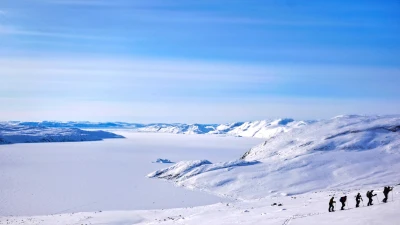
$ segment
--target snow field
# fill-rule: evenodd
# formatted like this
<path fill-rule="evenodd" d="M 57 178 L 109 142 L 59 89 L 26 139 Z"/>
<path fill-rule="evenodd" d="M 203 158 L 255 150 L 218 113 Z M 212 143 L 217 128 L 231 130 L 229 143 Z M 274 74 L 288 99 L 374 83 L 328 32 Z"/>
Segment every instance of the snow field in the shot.
<path fill-rule="evenodd" d="M 119 211 L 70 213 L 66 214 L 28 217 L 0 217 L 0 225 L 7 224 L 13 225 L 22 224 L 48 225 L 61 224 L 67 225 L 80 224 L 111 224 L 115 225 L 148 224 L 161 224 L 165 225 L 172 224 L 198 225 L 209 224 L 229 225 L 234 224 L 252 225 L 256 224 L 275 225 L 298 225 L 339 224 L 337 223 L 361 225 L 370 224 L 397 224 L 399 216 L 398 211 L 400 204 L 400 197 L 398 191 L 394 193 L 394 201 L 378 204 L 368 207 L 355 208 L 355 201 L 352 197 L 359 191 L 364 194 L 368 189 L 361 190 L 341 191 L 326 191 L 316 192 L 295 196 L 281 196 L 273 198 L 256 199 L 249 201 L 223 202 L 211 205 L 163 210 Z M 348 194 L 349 204 L 349 210 L 339 211 L 328 213 L 328 204 L 331 194 L 335 194 L 338 198 L 344 194 Z M 270 206 L 274 203 L 282 203 L 284 206 Z"/>

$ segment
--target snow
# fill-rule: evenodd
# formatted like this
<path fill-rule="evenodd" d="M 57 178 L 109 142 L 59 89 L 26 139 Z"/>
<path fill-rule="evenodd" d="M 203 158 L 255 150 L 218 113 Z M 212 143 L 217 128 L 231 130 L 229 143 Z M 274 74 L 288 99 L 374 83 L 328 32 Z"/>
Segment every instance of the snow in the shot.
<path fill-rule="evenodd" d="M 38 126 L 34 126 L 22 125 L 10 123 L 0 123 L 0 144 L 26 143 L 45 142 L 68 142 L 91 141 L 97 141 L 109 138 L 124 138 L 123 136 L 115 134 L 110 132 L 102 131 L 87 131 L 76 128 L 54 128 Z"/>
<path fill-rule="evenodd" d="M 146 174 L 172 164 L 165 164 L 151 163 L 158 158 L 167 158 L 172 161 L 193 160 L 206 157 L 214 161 L 224 161 L 238 157 L 243 153 L 243 149 L 247 149 L 261 141 L 256 139 L 202 135 L 186 135 L 137 133 L 122 131 L 117 134 L 124 135 L 126 139 L 110 139 L 100 142 L 40 143 L 5 145 L 0 145 L 0 216 L 12 215 L 16 216 L 41 215 L 90 211 L 154 209 L 161 209 L 181 207 L 190 207 L 215 203 L 224 200 L 214 195 L 175 187 L 169 183 L 147 178 Z"/>
<path fill-rule="evenodd" d="M 265 143 L 254 148 L 247 153 L 245 158 L 248 160 L 261 160 L 273 157 L 283 159 L 289 159 L 304 154 L 320 151 L 330 151 L 334 150 L 353 151 L 377 150 L 386 152 L 399 153 L 400 142 L 398 130 L 400 132 L 400 116 L 356 116 L 342 116 L 309 125 L 300 129 L 296 129 L 288 134 L 278 136 L 275 138 L 267 140 Z"/>
<path fill-rule="evenodd" d="M 305 194 L 294 197 L 279 197 L 272 199 L 266 199 L 250 201 L 238 201 L 227 203 L 217 203 L 212 205 L 172 209 L 162 210 L 113 211 L 102 211 L 58 214 L 52 215 L 28 217 L 0 217 L 0 225 L 33 224 L 47 225 L 62 224 L 107 224 L 118 225 L 145 224 L 150 225 L 154 224 L 167 225 L 174 224 L 197 225 L 211 224 L 226 225 L 236 224 L 247 225 L 261 224 L 270 225 L 293 225 L 348 224 L 360 225 L 371 224 L 396 224 L 399 220 L 398 210 L 400 206 L 400 194 L 394 194 L 394 200 L 384 204 L 378 204 L 368 207 L 355 208 L 355 199 L 349 198 L 349 210 L 339 211 L 332 213 L 328 213 L 328 204 L 330 195 L 336 194 L 338 196 L 342 195 L 343 191 L 324 191 L 322 192 Z M 352 196 L 359 191 L 364 194 L 367 190 L 353 190 L 347 195 Z M 270 206 L 276 202 L 282 202 L 283 206 Z"/>
<path fill-rule="evenodd" d="M 97 123 L 93 122 L 76 122 L 72 121 L 68 122 L 46 121 L 40 122 L 21 122 L 15 121 L 13 124 L 28 126 L 50 127 L 61 128 L 101 129 L 126 129 L 130 131 L 140 132 L 155 133 L 193 134 L 214 134 L 246 137 L 269 138 L 283 132 L 287 132 L 291 130 L 306 125 L 311 124 L 315 121 L 296 121 L 289 118 L 283 119 L 267 120 L 247 122 L 239 122 L 227 124 L 190 124 L 174 123 L 170 124 L 166 123 L 159 123 L 145 124 L 121 122 L 102 122 Z"/>
<path fill-rule="evenodd" d="M 298 128 L 302 126 L 314 123 L 314 121 L 295 121 L 292 119 L 279 119 L 275 120 L 269 120 L 257 121 L 241 123 L 236 123 L 229 125 L 222 125 L 218 126 L 215 133 L 219 133 L 231 135 L 248 137 L 265 138 L 270 138 L 275 136 L 281 133 L 287 132 L 293 129 Z"/>
<path fill-rule="evenodd" d="M 209 160 L 195 160 L 193 161 L 181 161 L 170 167 L 156 171 L 147 175 L 150 178 L 176 179 L 180 179 L 184 180 L 197 175 L 208 172 L 218 170 L 225 169 L 229 169 L 234 167 L 243 166 L 253 165 L 259 163 L 256 161 L 252 162 L 240 160 L 212 164 Z M 218 184 L 221 185 L 223 184 Z"/>
<path fill-rule="evenodd" d="M 241 154 L 237 152 L 227 157 L 214 157 L 218 152 L 211 151 L 206 154 L 201 150 L 212 143 L 201 141 L 197 138 L 211 137 L 224 139 L 234 137 L 222 137 L 206 135 L 187 136 L 178 135 L 182 137 L 198 139 L 197 143 L 186 139 L 185 144 L 199 147 L 196 151 L 187 150 L 190 156 L 182 159 L 171 153 L 165 155 L 178 163 L 165 168 L 158 164 L 152 164 L 160 167 L 152 171 L 146 179 L 161 184 L 169 184 L 223 197 L 221 201 L 208 205 L 170 209 L 153 209 L 130 211 L 98 211 L 27 217 L 0 217 L 0 224 L 130 224 L 264 224 L 269 225 L 341 224 L 397 224 L 400 219 L 398 212 L 400 204 L 399 186 L 400 156 L 400 116 L 367 116 L 352 115 L 335 117 L 327 120 L 307 122 L 286 120 L 262 121 L 250 123 L 237 123 L 233 125 L 220 125 L 208 133 L 234 135 L 238 133 L 254 137 L 262 134 L 265 140 L 251 139 L 262 143 L 248 150 L 243 146 Z M 374 199 L 374 206 L 355 208 L 354 197 L 359 191 L 363 197 L 368 190 L 374 189 L 381 201 L 383 197 L 382 188 L 387 185 L 394 186 L 394 192 L 389 193 L 389 203 L 381 203 Z M 335 196 L 337 201 L 343 195 L 348 195 L 348 210 L 340 211 L 338 202 L 335 213 L 328 213 L 328 203 L 331 196 Z M 229 139 L 228 143 L 220 143 L 219 147 L 224 148 L 228 144 L 239 147 Z M 283 206 L 270 206 L 274 203 L 281 203 Z M 120 193 L 122 199 L 127 193 Z M 231 140 L 240 140 L 245 138 L 237 138 Z M 177 143 L 176 148 L 183 143 Z"/>
<path fill-rule="evenodd" d="M 196 166 L 181 172 L 175 165 L 164 170 L 175 176 L 165 176 L 161 173 L 154 177 L 171 180 L 178 185 L 213 193 L 225 197 L 248 200 L 266 197 L 274 197 L 283 194 L 291 196 L 324 189 L 355 188 L 360 188 L 365 186 L 391 184 L 395 181 L 399 183 L 398 171 L 400 171 L 400 138 L 397 128 L 400 124 L 400 116 L 353 116 L 351 117 L 337 117 L 329 120 L 316 122 L 310 125 L 300 127 L 276 136 L 253 148 L 243 155 L 241 159 L 254 164 L 250 166 L 231 165 L 228 170 L 218 169 L 209 170 L 204 168 L 218 168 L 230 162 Z"/>

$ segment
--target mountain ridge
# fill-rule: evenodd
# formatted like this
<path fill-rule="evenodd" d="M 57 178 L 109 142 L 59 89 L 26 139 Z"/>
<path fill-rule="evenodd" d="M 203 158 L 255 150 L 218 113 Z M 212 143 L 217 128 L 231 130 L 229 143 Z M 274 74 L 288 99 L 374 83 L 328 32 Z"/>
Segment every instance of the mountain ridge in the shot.
<path fill-rule="evenodd" d="M 196 123 L 192 124 L 178 123 L 150 123 L 146 124 L 140 123 L 118 122 L 100 122 L 78 121 L 61 122 L 59 121 L 25 122 L 17 121 L 7 122 L 16 125 L 36 127 L 63 128 L 95 129 L 126 129 L 138 132 L 163 133 L 186 134 L 213 134 L 248 137 L 263 138 L 270 138 L 280 133 L 289 131 L 289 130 L 315 122 L 311 120 L 307 121 L 295 121 L 294 119 L 286 118 L 280 119 L 261 120 L 246 122 L 238 122 L 222 124 L 206 124 Z"/>

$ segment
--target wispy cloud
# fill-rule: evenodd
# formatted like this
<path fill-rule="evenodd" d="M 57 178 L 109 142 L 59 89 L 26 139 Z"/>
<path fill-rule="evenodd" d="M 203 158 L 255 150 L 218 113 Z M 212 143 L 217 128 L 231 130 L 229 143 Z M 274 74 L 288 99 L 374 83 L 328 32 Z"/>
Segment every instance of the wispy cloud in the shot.
<path fill-rule="evenodd" d="M 303 27 L 374 27 L 381 26 L 373 21 L 366 22 L 364 21 L 349 21 L 338 19 L 334 21 L 326 19 L 324 20 L 319 20 L 303 18 L 297 18 L 289 19 L 284 17 L 280 18 L 265 19 L 264 17 L 249 15 L 236 16 L 224 15 L 214 12 L 181 11 L 157 8 L 155 9 L 132 9 L 136 18 L 140 18 L 142 20 L 154 22 L 165 22 L 185 24 L 191 23 L 202 24 L 238 24 L 247 25 L 272 26 Z"/>
<path fill-rule="evenodd" d="M 111 1 L 107 0 L 37 0 L 45 3 L 52 4 L 62 5 L 69 6 L 67 5 L 73 6 L 106 7 L 145 7 L 145 8 L 150 7 L 156 7 L 176 5 L 180 3 L 176 3 L 173 1 L 166 1 L 150 0 L 146 1 L 136 0 L 115 0 Z"/>
<path fill-rule="evenodd" d="M 18 93 L 29 96 L 36 95 L 47 98 L 55 98 L 63 96 L 73 99 L 80 96 L 92 99 L 101 99 L 106 98 L 111 101 L 121 99 L 130 100 L 140 98 L 144 101 L 155 98 L 168 99 L 196 98 L 200 97 L 210 99 L 227 99 L 245 96 L 249 98 L 256 96 L 290 95 L 307 96 L 318 95 L 322 97 L 343 96 L 354 97 L 389 96 L 398 89 L 396 85 L 400 80 L 400 69 L 395 67 L 381 67 L 318 65 L 299 65 L 293 64 L 257 65 L 181 60 L 168 60 L 137 58 L 111 58 L 72 56 L 56 56 L 34 59 L 17 57 L 0 58 L 1 75 L 4 79 L 0 85 L 4 93 Z M 384 88 L 376 87 L 378 81 Z M 30 85 L 39 81 L 38 85 Z M 75 92 L 69 91 L 73 87 Z M 111 91 L 106 93 L 105 89 Z"/>
<path fill-rule="evenodd" d="M 54 4 L 74 5 L 87 6 L 109 6 L 116 5 L 116 3 L 114 3 L 119 1 L 117 0 L 112 1 L 100 0 L 43 0 L 44 2 Z"/>
<path fill-rule="evenodd" d="M 122 15 L 126 18 L 134 18 L 149 22 L 176 23 L 187 24 L 187 23 L 210 24 L 216 23 L 219 24 L 237 24 L 267 26 L 309 27 L 376 27 L 382 25 L 373 20 L 365 21 L 365 20 L 342 18 L 336 16 L 334 21 L 329 17 L 317 19 L 307 16 L 277 16 L 269 9 L 278 6 L 273 4 L 271 6 L 264 9 L 265 13 L 272 15 L 266 18 L 264 15 L 254 15 L 251 13 L 220 13 L 225 10 L 217 10 L 219 5 L 208 2 L 199 3 L 175 1 L 160 1 L 156 0 L 142 1 L 134 0 L 130 1 L 124 0 L 116 0 L 112 1 L 102 0 L 37 0 L 45 3 L 68 6 L 76 6 L 103 7 L 105 13 L 109 13 L 113 14 L 113 8 L 106 8 L 111 6 L 119 8 L 118 15 Z M 202 7 L 207 4 L 214 6 L 207 10 Z M 300 5 L 294 8 L 304 9 L 305 7 Z M 313 9 L 323 10 L 327 9 L 318 7 Z M 196 7 L 202 8 L 202 10 L 197 10 Z M 183 4 L 187 7 L 182 7 Z M 357 8 L 352 9 L 357 11 Z"/>
<path fill-rule="evenodd" d="M 55 55 L 51 57 L 0 57 L 0 76 L 3 80 L 0 84 L 0 105 L 4 106 L 0 113 L 0 120 L 116 120 L 143 122 L 231 122 L 241 120 L 263 119 L 267 117 L 326 118 L 339 114 L 364 113 L 378 113 L 385 114 L 398 112 L 400 105 L 397 98 L 379 98 L 380 93 L 397 92 L 400 75 L 399 68 L 360 67 L 354 66 L 341 67 L 314 65 L 255 65 L 184 60 L 167 60 L 144 58 L 112 58 L 91 56 Z M 352 90 L 356 93 L 370 93 L 370 97 L 353 96 Z M 337 97 L 335 93 L 345 93 L 345 98 Z"/>
<path fill-rule="evenodd" d="M 13 115 L 35 113 L 35 118 L 50 116 L 65 118 L 74 113 L 74 118 L 94 115 L 98 111 L 106 112 L 103 117 L 118 115 L 128 118 L 128 114 L 163 119 L 163 112 L 170 118 L 200 118 L 207 114 L 239 120 L 265 115 L 273 116 L 286 111 L 297 115 L 318 112 L 322 115 L 332 115 L 372 110 L 390 113 L 398 109 L 396 105 L 400 80 L 399 62 L 398 5 L 381 2 L 347 3 L 343 8 L 341 2 L 324 1 L 290 4 L 286 1 L 230 0 L 215 1 L 157 0 L 33 0 L 29 1 L 0 1 L 0 95 L 1 115 Z M 380 101 L 390 102 L 381 106 Z"/>
<path fill-rule="evenodd" d="M 97 40 L 112 40 L 116 41 L 127 40 L 120 37 L 114 36 L 103 36 L 87 35 L 83 34 L 81 35 L 77 34 L 73 34 L 66 32 L 59 32 L 43 31 L 39 31 L 24 29 L 22 29 L 18 27 L 6 25 L 0 25 L 0 35 L 5 35 L 26 36 L 48 37 L 54 38 L 71 39 Z"/>
<path fill-rule="evenodd" d="M 330 118 L 337 115 L 348 114 L 398 114 L 400 107 L 400 102 L 396 100 L 381 100 L 327 99 L 300 97 L 296 98 L 286 97 L 259 97 L 250 99 L 244 98 L 238 98 L 233 101 L 218 101 L 210 102 L 198 100 L 194 101 L 166 101 L 162 99 L 144 102 L 139 100 L 127 103 L 120 101 L 94 101 L 80 100 L 70 101 L 63 99 L 24 98 L 20 99 L 0 97 L 0 104 L 10 106 L 1 110 L 0 115 L 0 120 L 61 120 L 68 121 L 72 120 L 111 121 L 125 121 L 149 123 L 154 122 L 218 123 L 236 122 L 238 121 L 288 117 L 298 119 L 315 119 Z"/>
<path fill-rule="evenodd" d="M 166 85 L 177 82 L 199 82 L 212 84 L 216 82 L 235 83 L 241 84 L 263 82 L 272 82 L 276 79 L 276 75 L 270 72 L 268 67 L 264 67 L 247 65 L 237 65 L 229 63 L 216 63 L 185 60 L 164 60 L 136 58 L 130 59 L 117 59 L 89 57 L 90 58 L 68 58 L 56 57 L 56 59 L 46 58 L 42 59 L 16 58 L 9 58 L 0 58 L 0 64 L 2 68 L 1 74 L 8 76 L 12 79 L 20 80 L 33 79 L 37 78 L 29 78 L 30 74 L 34 73 L 41 78 L 52 78 L 56 79 L 61 76 L 71 80 L 78 79 L 82 82 L 87 79 L 89 80 L 95 77 L 98 79 L 114 77 L 117 79 L 131 79 L 132 83 L 144 79 L 149 85 L 156 83 Z M 168 82 L 160 82 L 160 80 Z"/>

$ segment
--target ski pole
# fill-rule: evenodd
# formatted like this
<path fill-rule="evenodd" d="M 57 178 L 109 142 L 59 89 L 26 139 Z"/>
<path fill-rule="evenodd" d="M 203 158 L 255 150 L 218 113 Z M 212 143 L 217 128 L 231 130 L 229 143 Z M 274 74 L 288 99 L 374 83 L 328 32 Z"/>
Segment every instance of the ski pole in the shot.
<path fill-rule="evenodd" d="M 376 196 L 379 204 L 380 204 L 379 198 L 377 194 Z"/>
<path fill-rule="evenodd" d="M 363 204 L 363 199 L 362 201 L 363 207 L 365 207 L 364 202 Z"/>
<path fill-rule="evenodd" d="M 393 189 L 392 192 L 392 201 L 394 201 L 393 196 Z"/>

